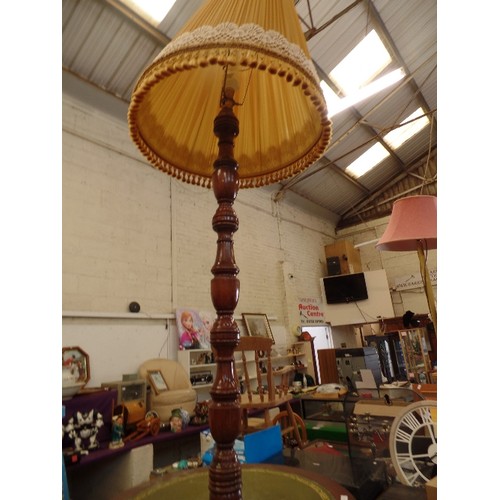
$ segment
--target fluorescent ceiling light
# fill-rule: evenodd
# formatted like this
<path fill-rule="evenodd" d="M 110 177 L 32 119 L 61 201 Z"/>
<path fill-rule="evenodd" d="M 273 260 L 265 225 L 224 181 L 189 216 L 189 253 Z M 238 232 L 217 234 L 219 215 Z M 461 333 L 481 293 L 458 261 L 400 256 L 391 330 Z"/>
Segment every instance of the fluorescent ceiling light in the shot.
<path fill-rule="evenodd" d="M 388 66 L 391 61 L 391 57 L 374 29 L 330 72 L 329 76 L 342 91 L 344 95 L 348 95 L 364 86 L 379 74 L 382 70 Z"/>
<path fill-rule="evenodd" d="M 354 92 L 343 98 L 338 97 L 332 89 L 323 80 L 320 84 L 323 90 L 328 109 L 329 118 L 375 94 L 399 81 L 405 77 L 405 73 L 403 69 L 399 68 L 376 80 L 364 87 Z"/>
<path fill-rule="evenodd" d="M 383 139 L 391 148 L 396 149 L 416 134 L 431 122 L 424 113 L 422 108 L 418 108 L 415 112 L 410 115 L 400 123 L 401 126 L 393 130 L 384 136 Z M 359 178 L 377 165 L 383 160 L 389 156 L 387 149 L 379 142 L 378 142 L 362 154 L 346 168 L 346 172 L 355 178 Z"/>
<path fill-rule="evenodd" d="M 125 3 L 148 21 L 152 22 L 152 24 L 157 25 L 163 20 L 172 7 L 176 0 L 121 0 Z"/>

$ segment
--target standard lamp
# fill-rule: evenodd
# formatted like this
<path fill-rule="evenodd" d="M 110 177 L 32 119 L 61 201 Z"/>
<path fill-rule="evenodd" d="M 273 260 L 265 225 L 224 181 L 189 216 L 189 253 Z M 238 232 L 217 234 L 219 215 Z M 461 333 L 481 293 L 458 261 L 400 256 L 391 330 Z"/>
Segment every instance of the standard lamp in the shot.
<path fill-rule="evenodd" d="M 424 288 L 429 309 L 436 333 L 437 333 L 437 316 L 436 305 L 426 260 L 426 254 L 428 250 L 437 249 L 437 200 L 436 196 L 418 195 L 400 199 L 394 202 L 392 213 L 387 228 L 376 246 L 378 250 L 397 251 L 417 251 Z"/>
<path fill-rule="evenodd" d="M 242 498 L 241 466 L 232 447 L 240 431 L 241 414 L 238 401 L 239 391 L 233 351 L 239 341 L 239 330 L 233 316 L 239 297 L 238 268 L 234 260 L 233 235 L 238 228 L 238 219 L 233 207 L 239 189 L 268 185 L 297 174 L 319 159 L 329 144 L 331 128 L 326 105 L 292 0 L 207 0 L 173 39 L 144 71 L 132 93 L 128 117 L 132 140 L 153 166 L 183 181 L 205 187 L 212 186 L 218 205 L 211 224 L 218 236 L 215 262 L 212 268 L 211 297 L 217 316 L 211 332 L 211 342 L 217 367 L 214 382 L 210 392 L 209 421 L 216 448 L 209 472 L 210 498 Z M 241 128 L 241 137 L 234 141 Z"/>

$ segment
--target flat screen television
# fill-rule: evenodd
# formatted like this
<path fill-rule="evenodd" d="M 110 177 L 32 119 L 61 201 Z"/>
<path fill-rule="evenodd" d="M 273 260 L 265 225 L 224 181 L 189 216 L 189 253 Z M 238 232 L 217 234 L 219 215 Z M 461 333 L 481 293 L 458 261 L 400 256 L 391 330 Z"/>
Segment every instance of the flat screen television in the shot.
<path fill-rule="evenodd" d="M 327 304 L 336 304 L 354 302 L 368 299 L 368 295 L 365 277 L 364 273 L 356 273 L 352 274 L 330 276 L 323 278 L 324 290 Z"/>

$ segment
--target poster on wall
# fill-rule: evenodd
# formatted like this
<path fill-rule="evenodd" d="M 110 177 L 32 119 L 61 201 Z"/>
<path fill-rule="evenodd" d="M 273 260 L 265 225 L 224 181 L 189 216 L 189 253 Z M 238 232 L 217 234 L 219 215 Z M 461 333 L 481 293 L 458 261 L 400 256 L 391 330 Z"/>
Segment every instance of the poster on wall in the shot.
<path fill-rule="evenodd" d="M 179 350 L 192 349 L 210 349 L 210 330 L 214 320 L 213 316 L 206 312 L 201 312 L 191 308 L 180 308 L 176 310 L 176 320 L 179 337 Z"/>
<path fill-rule="evenodd" d="M 199 313 L 204 329 L 204 336 L 205 334 L 203 348 L 211 348 L 210 339 L 210 334 L 211 330 L 216 318 L 216 314 L 215 311 L 207 311 L 201 310 Z"/>
<path fill-rule="evenodd" d="M 322 300 L 316 298 L 300 298 L 298 303 L 301 325 L 308 325 L 325 324 L 325 319 Z"/>

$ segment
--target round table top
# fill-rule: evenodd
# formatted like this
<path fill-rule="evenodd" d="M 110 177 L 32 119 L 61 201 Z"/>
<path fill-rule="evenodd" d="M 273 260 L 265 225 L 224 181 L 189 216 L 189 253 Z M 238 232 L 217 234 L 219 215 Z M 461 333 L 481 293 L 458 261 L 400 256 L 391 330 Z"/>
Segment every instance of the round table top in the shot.
<path fill-rule="evenodd" d="M 304 470 L 285 466 L 265 464 L 246 464 L 241 467 L 242 474 L 243 496 L 244 500 L 275 500 L 283 498 L 292 498 L 296 500 L 355 500 L 354 496 L 341 485 L 319 474 Z M 157 500 L 168 498 L 194 498 L 198 500 L 209 500 L 208 484 L 209 468 L 205 467 L 193 470 L 171 473 L 164 477 L 136 487 L 120 495 L 120 498 L 129 499 Z"/>

